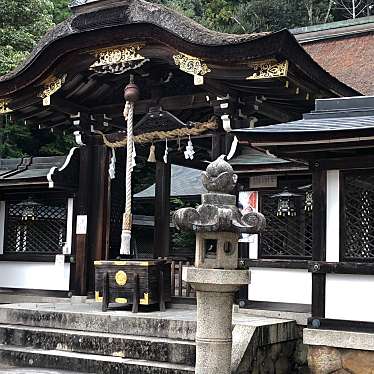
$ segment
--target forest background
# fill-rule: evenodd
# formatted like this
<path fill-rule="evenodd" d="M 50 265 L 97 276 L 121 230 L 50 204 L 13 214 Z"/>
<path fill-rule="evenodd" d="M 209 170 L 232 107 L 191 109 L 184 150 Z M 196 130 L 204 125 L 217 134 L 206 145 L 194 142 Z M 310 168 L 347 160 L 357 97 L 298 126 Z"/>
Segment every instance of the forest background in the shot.
<path fill-rule="evenodd" d="M 232 33 L 247 33 L 265 31 L 275 31 L 285 28 L 292 28 L 366 16 L 374 14 L 374 0 L 152 0 L 167 6 L 193 19 L 211 29 Z M 0 77 L 15 68 L 30 52 L 47 30 L 71 15 L 68 6 L 70 0 L 0 0 Z M 2 116 L 0 120 L 0 157 L 20 157 L 28 155 L 36 156 L 59 155 L 66 154 L 73 144 L 72 135 L 61 131 L 50 132 L 45 130 L 39 130 L 28 127 L 25 123 L 14 122 L 7 116 Z"/>

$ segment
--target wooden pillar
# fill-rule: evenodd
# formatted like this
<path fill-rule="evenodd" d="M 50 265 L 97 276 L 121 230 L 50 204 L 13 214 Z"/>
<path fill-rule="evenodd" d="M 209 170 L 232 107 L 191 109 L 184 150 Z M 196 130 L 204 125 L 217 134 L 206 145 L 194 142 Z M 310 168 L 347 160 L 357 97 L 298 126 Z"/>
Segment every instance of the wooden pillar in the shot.
<path fill-rule="evenodd" d="M 312 174 L 313 198 L 313 217 L 312 221 L 313 231 L 312 254 L 312 261 L 326 261 L 326 197 L 327 183 L 326 170 L 319 169 L 319 162 L 314 162 Z M 321 318 L 325 318 L 325 296 L 326 274 L 316 273 L 312 273 L 312 317 Z"/>
<path fill-rule="evenodd" d="M 109 235 L 109 228 L 108 223 L 110 212 L 109 200 L 108 159 L 108 151 L 106 147 L 102 145 L 95 144 L 95 137 L 86 134 L 85 139 L 86 145 L 80 148 L 79 186 L 76 198 L 75 208 L 76 228 L 74 244 L 75 256 L 75 263 L 72 268 L 72 277 L 71 288 L 76 295 L 87 295 L 87 293 L 94 290 L 94 268 L 93 261 L 104 259 L 108 251 Z"/>
<path fill-rule="evenodd" d="M 75 263 L 72 269 L 73 274 L 72 277 L 73 281 L 72 286 L 75 295 L 86 295 L 87 291 L 88 243 L 88 233 L 87 229 L 88 223 L 88 219 L 90 212 L 91 190 L 90 186 L 91 180 L 91 171 L 92 149 L 91 144 L 80 148 L 79 184 L 76 200 L 75 208 L 76 226 L 76 231 L 74 244 L 75 254 Z"/>
<path fill-rule="evenodd" d="M 156 163 L 156 174 L 155 197 L 155 226 L 154 239 L 153 256 L 156 258 L 161 257 L 165 257 L 169 255 L 170 237 L 170 193 L 171 171 L 171 167 L 170 163 L 165 164 L 164 162 L 158 161 Z"/>
<path fill-rule="evenodd" d="M 90 207 L 91 211 L 88 221 L 89 233 L 89 246 L 88 285 L 88 291 L 94 291 L 94 266 L 93 264 L 95 260 L 102 260 L 106 258 L 108 252 L 109 238 L 109 231 L 108 220 L 110 220 L 110 208 L 108 196 L 109 190 L 109 182 L 108 175 L 109 159 L 108 148 L 104 145 L 95 145 L 92 150 L 91 175 L 90 191 L 91 195 Z"/>

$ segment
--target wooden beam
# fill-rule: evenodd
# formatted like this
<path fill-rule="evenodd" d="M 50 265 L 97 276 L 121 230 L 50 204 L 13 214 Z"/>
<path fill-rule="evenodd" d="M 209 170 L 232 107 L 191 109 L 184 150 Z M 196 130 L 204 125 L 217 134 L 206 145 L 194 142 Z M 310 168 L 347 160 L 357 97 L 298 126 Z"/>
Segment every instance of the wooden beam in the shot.
<path fill-rule="evenodd" d="M 288 112 L 284 110 L 282 110 L 276 107 L 276 105 L 269 103 L 264 100 L 256 99 L 256 101 L 253 106 L 255 112 L 265 116 L 269 118 L 278 122 L 288 122 L 292 120 L 295 116 Z"/>
<path fill-rule="evenodd" d="M 154 244 L 153 254 L 155 258 L 161 257 L 165 257 L 169 255 L 170 239 L 170 193 L 171 171 L 171 163 L 165 164 L 164 162 L 156 161 L 156 175 L 155 198 L 155 221 Z"/>
<path fill-rule="evenodd" d="M 308 264 L 308 271 L 314 273 L 319 273 L 324 274 L 328 273 L 339 274 L 349 274 L 370 275 L 374 275 L 374 263 L 366 262 L 337 262 L 315 261 L 310 261 Z"/>
<path fill-rule="evenodd" d="M 80 105 L 55 95 L 52 95 L 49 107 L 54 110 L 61 113 L 71 115 L 75 115 L 81 112 L 89 113 L 90 110 L 86 107 L 82 105 Z M 48 110 L 48 105 L 47 107 L 43 107 Z"/>
<path fill-rule="evenodd" d="M 197 109 L 201 108 L 210 107 L 210 102 L 205 98 L 209 93 L 202 92 L 204 93 L 200 93 L 189 95 L 180 95 L 176 96 L 164 97 L 160 99 L 156 106 L 161 106 L 163 110 L 172 111 L 178 111 L 190 109 Z M 95 114 L 100 114 L 105 113 L 113 117 L 119 116 L 123 116 L 123 111 L 124 103 L 119 104 L 98 106 L 89 110 Z M 141 100 L 136 103 L 135 110 L 135 114 L 144 114 L 148 112 L 150 107 L 155 106 L 154 100 Z"/>

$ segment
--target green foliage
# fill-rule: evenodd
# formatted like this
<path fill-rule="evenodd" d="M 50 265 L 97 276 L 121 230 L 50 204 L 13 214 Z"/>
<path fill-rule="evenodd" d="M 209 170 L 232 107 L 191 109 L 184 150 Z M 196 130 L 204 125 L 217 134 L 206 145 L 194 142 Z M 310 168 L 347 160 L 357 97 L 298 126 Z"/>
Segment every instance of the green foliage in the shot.
<path fill-rule="evenodd" d="M 68 18 L 70 14 L 68 6 L 70 2 L 70 0 L 52 0 L 54 7 L 52 15 L 53 15 L 53 21 L 56 25 L 57 24 L 63 21 L 67 18 Z"/>
<path fill-rule="evenodd" d="M 163 4 L 191 18 L 207 27 L 218 31 L 222 31 L 232 33 L 244 33 L 270 31 L 277 31 L 286 28 L 290 28 L 306 26 L 333 21 L 340 20 L 345 18 L 341 8 L 337 7 L 337 4 L 347 2 L 343 0 L 235 0 L 152 0 L 154 2 Z M 369 14 L 369 8 L 374 0 L 366 0 L 366 13 L 360 10 L 359 15 L 362 16 Z M 348 4 L 352 0 L 347 0 Z"/>
<path fill-rule="evenodd" d="M 21 122 L 15 122 L 10 121 L 9 116 L 4 116 L 0 121 L 0 158 L 4 158 L 21 157 L 33 155 L 45 156 L 52 155 L 64 155 L 74 144 L 74 139 L 72 135 L 59 132 L 60 133 L 51 133 L 48 129 L 43 130 L 31 129 L 28 125 Z"/>
<path fill-rule="evenodd" d="M 172 246 L 176 248 L 195 248 L 195 235 L 193 232 L 179 231 L 176 230 L 172 233 L 171 238 Z M 181 198 L 174 197 L 170 199 L 170 207 L 171 215 L 175 211 L 181 208 L 190 207 L 195 207 L 197 204 L 193 201 Z"/>
<path fill-rule="evenodd" d="M 194 248 L 195 246 L 195 234 L 192 232 L 187 232 L 185 231 L 181 232 L 177 231 L 179 232 L 174 232 L 171 237 L 172 247 L 175 248 Z"/>
<path fill-rule="evenodd" d="M 57 155 L 66 155 L 69 150 L 76 145 L 73 134 L 57 133 L 59 134 L 54 134 L 49 136 L 49 141 L 45 144 L 41 145 L 38 153 L 40 156 Z"/>
<path fill-rule="evenodd" d="M 0 75 L 3 75 L 18 65 L 27 55 L 46 31 L 54 25 L 52 16 L 53 8 L 53 3 L 49 0 L 0 0 Z"/>
<path fill-rule="evenodd" d="M 25 156 L 28 152 L 22 147 L 20 145 L 26 146 L 30 143 L 31 135 L 30 129 L 27 127 L 19 124 L 7 123 L 0 128 L 0 155 L 2 158 L 21 157 Z"/>

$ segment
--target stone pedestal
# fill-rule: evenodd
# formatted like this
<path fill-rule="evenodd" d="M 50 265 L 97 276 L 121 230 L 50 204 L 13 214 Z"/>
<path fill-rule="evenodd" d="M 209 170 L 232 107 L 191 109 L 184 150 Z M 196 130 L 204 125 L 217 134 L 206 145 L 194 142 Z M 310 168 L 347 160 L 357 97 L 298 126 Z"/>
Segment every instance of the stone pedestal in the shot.
<path fill-rule="evenodd" d="M 232 329 L 232 310 L 234 293 L 242 285 L 249 284 L 250 280 L 250 272 L 247 270 L 229 270 L 194 268 L 183 268 L 183 280 L 190 283 L 192 287 L 196 290 L 197 300 L 197 321 L 196 344 L 196 363 L 195 374 L 231 374 Z"/>

